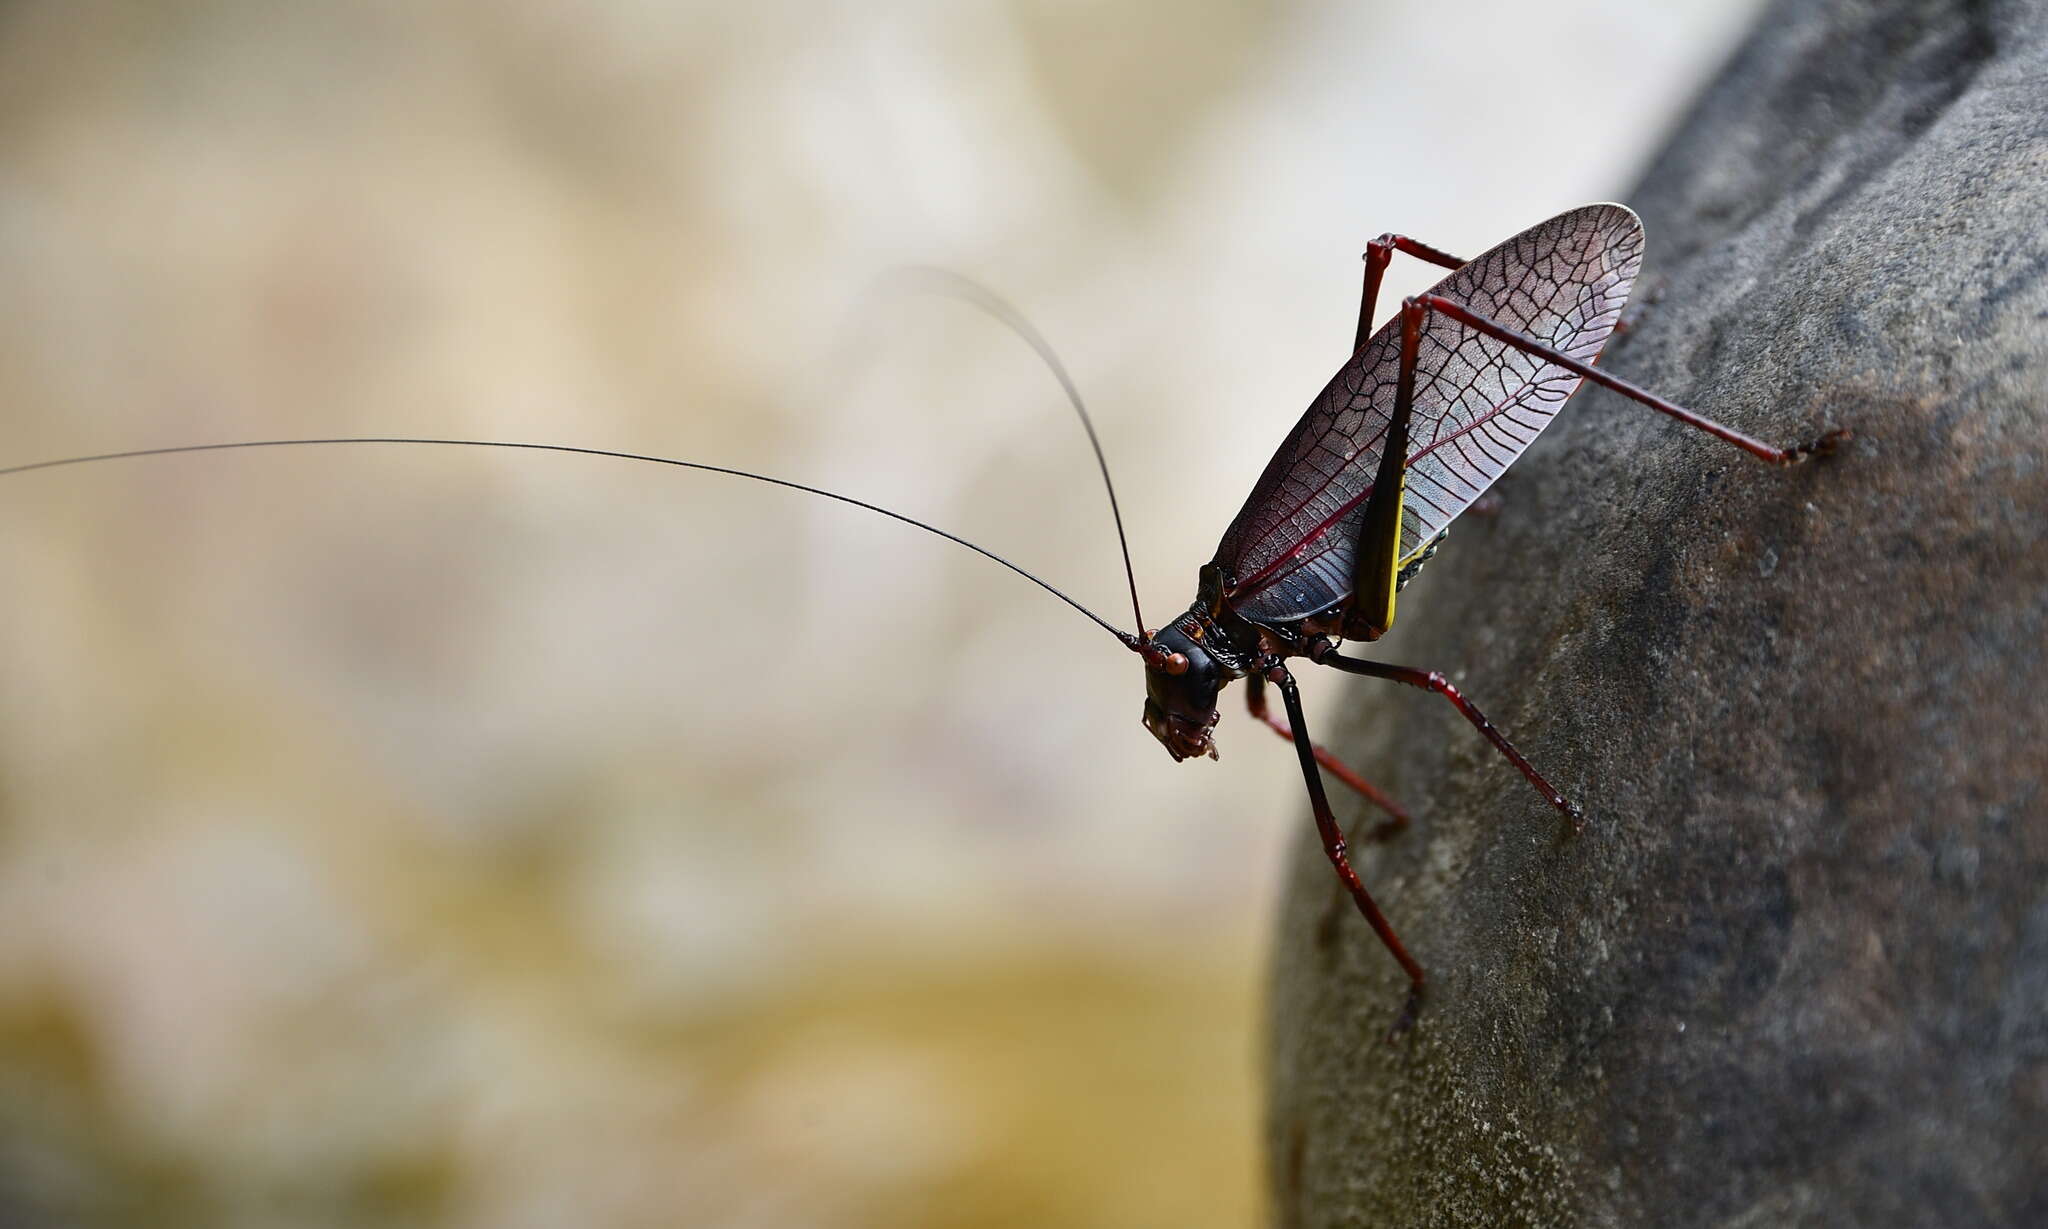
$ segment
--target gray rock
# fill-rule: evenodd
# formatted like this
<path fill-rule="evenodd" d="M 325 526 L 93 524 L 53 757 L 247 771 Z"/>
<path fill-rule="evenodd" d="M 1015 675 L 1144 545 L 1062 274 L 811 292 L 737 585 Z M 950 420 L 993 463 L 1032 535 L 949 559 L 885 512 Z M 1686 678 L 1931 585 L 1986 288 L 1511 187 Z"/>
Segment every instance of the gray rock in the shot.
<path fill-rule="evenodd" d="M 1423 1018 L 1399 1043 L 1383 1040 L 1403 1000 L 1401 974 L 1341 898 L 1321 852 L 1304 836 L 1279 928 L 1272 1005 L 1270 1150 L 1278 1220 L 1301 1225 L 2048 1225 L 2048 547 L 2048 5 L 1789 0 L 1774 8 L 1630 198 L 1649 226 L 1648 278 L 1663 291 L 1602 364 L 1750 432 L 1787 444 L 1840 424 L 1858 435 L 1838 456 L 1777 472 L 1602 391 L 1587 391 L 1504 481 L 1501 516 L 1464 522 L 1404 598 L 1404 625 L 1377 656 L 1449 672 L 1589 814 L 1577 838 L 1440 700 L 1389 685 L 1347 683 L 1357 716 L 1322 733 L 1420 814 L 1416 830 L 1360 852 L 1360 870 L 1435 980 Z"/>

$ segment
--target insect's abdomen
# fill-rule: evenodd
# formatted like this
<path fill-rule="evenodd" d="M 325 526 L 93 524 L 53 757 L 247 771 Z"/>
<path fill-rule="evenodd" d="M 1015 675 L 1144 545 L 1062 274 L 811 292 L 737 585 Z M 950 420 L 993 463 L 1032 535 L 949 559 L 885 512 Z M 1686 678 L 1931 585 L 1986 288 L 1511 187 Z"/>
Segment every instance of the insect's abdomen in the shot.
<path fill-rule="evenodd" d="M 1350 595 L 1356 542 L 1394 403 L 1401 342 L 1391 320 L 1337 373 L 1284 441 L 1220 543 L 1216 562 L 1232 583 L 1227 596 L 1237 613 L 1253 621 L 1279 623 L 1327 609 Z M 1582 381 L 1576 375 L 1433 314 L 1428 320 L 1419 351 L 1402 540 L 1404 559 L 1435 538 L 1525 451 Z M 1644 237 L 1639 219 L 1623 205 L 1603 204 L 1572 210 L 1513 237 L 1455 270 L 1432 290 L 1584 362 L 1595 358 L 1616 324 L 1640 267 Z"/>

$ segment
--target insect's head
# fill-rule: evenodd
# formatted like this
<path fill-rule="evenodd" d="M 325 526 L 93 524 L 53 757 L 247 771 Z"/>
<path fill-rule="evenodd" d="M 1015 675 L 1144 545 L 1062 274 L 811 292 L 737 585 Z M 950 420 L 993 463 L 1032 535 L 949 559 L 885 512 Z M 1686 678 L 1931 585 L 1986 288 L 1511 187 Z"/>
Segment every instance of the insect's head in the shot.
<path fill-rule="evenodd" d="M 1146 637 L 1138 650 L 1145 659 L 1147 694 L 1142 722 L 1177 761 L 1205 755 L 1215 759 L 1212 732 L 1219 718 L 1215 698 L 1230 676 L 1203 645 L 1206 634 L 1200 622 L 1188 617 Z"/>

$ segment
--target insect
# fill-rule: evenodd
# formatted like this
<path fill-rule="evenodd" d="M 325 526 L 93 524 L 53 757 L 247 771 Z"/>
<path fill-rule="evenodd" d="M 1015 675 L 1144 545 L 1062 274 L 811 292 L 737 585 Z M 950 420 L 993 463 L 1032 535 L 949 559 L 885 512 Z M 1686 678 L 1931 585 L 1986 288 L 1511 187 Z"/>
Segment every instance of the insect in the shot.
<path fill-rule="evenodd" d="M 1409 817 L 1395 802 L 1310 739 L 1290 661 L 1295 659 L 1430 691 L 1445 698 L 1575 828 L 1582 815 L 1453 684 L 1438 672 L 1346 656 L 1339 642 L 1378 640 L 1394 624 L 1397 593 L 1442 544 L 1448 529 L 1532 443 L 1585 380 L 1593 381 L 1775 466 L 1797 463 L 1848 438 L 1842 429 L 1784 450 L 1761 442 L 1596 369 L 1593 364 L 1618 322 L 1639 271 L 1645 235 L 1638 217 L 1623 205 L 1597 204 L 1574 209 L 1530 228 L 1466 262 L 1399 234 L 1369 244 L 1354 352 L 1287 435 L 1199 575 L 1190 608 L 1160 629 L 1146 630 L 1126 544 L 1123 555 L 1136 629 L 1126 632 L 1015 563 L 937 527 L 860 499 L 779 478 L 707 463 L 559 444 L 407 437 L 254 440 L 131 450 L 0 468 L 0 476 L 89 462 L 232 449 L 345 444 L 420 444 L 527 449 L 644 461 L 765 482 L 862 507 L 965 546 L 1031 580 L 1100 625 L 1143 660 L 1146 684 L 1143 723 L 1175 760 L 1214 755 L 1218 696 L 1232 681 L 1244 680 L 1249 712 L 1295 746 L 1323 849 L 1353 903 L 1410 980 L 1396 1032 L 1414 1018 L 1427 978 L 1355 872 L 1321 777 L 1326 770 L 1404 825 Z M 1038 333 L 1002 301 L 960 278 L 923 274 L 1016 330 L 1049 363 L 1090 438 L 1122 542 L 1123 522 L 1100 443 L 1071 378 Z M 1429 291 L 1407 299 L 1384 328 L 1370 329 L 1383 274 L 1396 251 L 1452 270 Z M 1279 690 L 1284 719 L 1269 708 L 1268 685 Z"/>

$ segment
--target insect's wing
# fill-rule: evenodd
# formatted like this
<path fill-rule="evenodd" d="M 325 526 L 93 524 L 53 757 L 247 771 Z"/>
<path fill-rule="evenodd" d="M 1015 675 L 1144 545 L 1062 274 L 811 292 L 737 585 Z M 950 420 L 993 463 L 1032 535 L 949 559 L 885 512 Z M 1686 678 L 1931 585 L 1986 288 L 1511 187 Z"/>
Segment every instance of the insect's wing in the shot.
<path fill-rule="evenodd" d="M 1323 611 L 1349 596 L 1360 521 L 1375 477 L 1394 403 L 1400 344 L 1396 316 L 1336 375 L 1287 436 L 1223 538 L 1217 554 L 1233 608 L 1249 619 L 1277 623 Z M 1581 382 L 1577 375 L 1433 314 L 1420 341 L 1401 550 L 1404 561 L 1422 550 L 1529 446 Z M 1640 268 L 1644 234 L 1638 217 L 1623 205 L 1605 204 L 1577 208 L 1531 228 L 1468 262 L 1438 283 L 1433 291 L 1584 362 L 1593 361 L 1614 328 Z"/>

